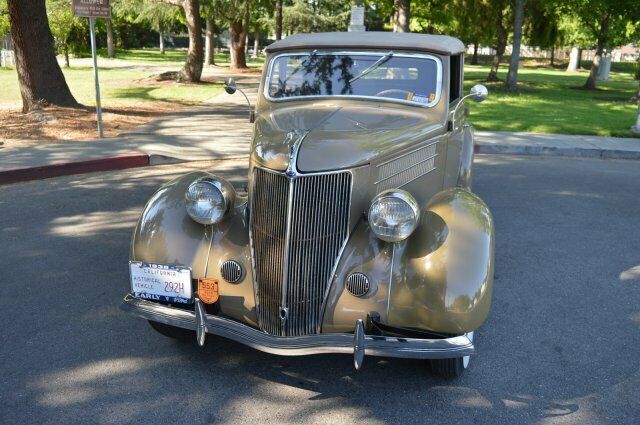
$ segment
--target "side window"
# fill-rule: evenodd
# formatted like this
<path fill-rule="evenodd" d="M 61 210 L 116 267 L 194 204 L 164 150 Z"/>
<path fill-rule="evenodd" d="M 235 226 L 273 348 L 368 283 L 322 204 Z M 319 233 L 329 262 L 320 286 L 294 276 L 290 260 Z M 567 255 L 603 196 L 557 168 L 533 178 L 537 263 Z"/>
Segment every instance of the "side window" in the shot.
<path fill-rule="evenodd" d="M 450 103 L 455 101 L 462 96 L 462 74 L 463 58 L 462 54 L 450 56 L 450 76 L 449 95 L 449 99 Z"/>

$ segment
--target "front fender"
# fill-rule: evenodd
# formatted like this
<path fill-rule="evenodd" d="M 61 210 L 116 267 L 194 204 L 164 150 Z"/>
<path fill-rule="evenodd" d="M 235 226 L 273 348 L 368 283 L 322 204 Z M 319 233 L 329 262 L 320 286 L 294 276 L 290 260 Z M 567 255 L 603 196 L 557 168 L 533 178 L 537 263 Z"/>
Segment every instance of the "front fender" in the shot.
<path fill-rule="evenodd" d="M 490 309 L 493 281 L 494 247 L 493 218 L 488 208 L 481 199 L 469 191 L 461 188 L 452 188 L 439 193 L 431 199 L 422 212 L 421 222 L 415 233 L 406 241 L 395 246 L 392 282 L 388 316 L 389 325 L 434 330 L 441 332 L 457 334 L 473 331 L 485 321 Z"/>
<path fill-rule="evenodd" d="M 191 267 L 193 278 L 205 277 L 208 256 L 212 233 L 209 226 L 204 226 L 194 221 L 188 216 L 184 203 L 184 195 L 190 183 L 200 177 L 208 175 L 204 172 L 193 172 L 175 179 L 163 185 L 148 201 L 134 231 L 132 238 L 130 260 Z"/>
<path fill-rule="evenodd" d="M 383 242 L 374 235 L 365 220 L 361 221 L 351 236 L 338 265 L 328 296 L 323 323 L 323 332 L 352 332 L 357 319 L 366 319 L 368 312 L 378 312 L 381 321 L 395 327 L 412 328 L 455 334 L 461 334 L 475 330 L 485 321 L 490 307 L 493 279 L 494 242 L 493 220 L 489 209 L 479 197 L 462 188 L 452 188 L 436 194 L 421 211 L 421 223 L 409 239 L 397 244 Z M 369 279 L 372 289 L 363 297 L 355 297 L 345 289 L 346 277 L 355 272 L 364 273 Z"/>
<path fill-rule="evenodd" d="M 246 198 L 236 197 L 236 203 L 227 217 L 218 224 L 207 226 L 198 223 L 191 219 L 187 213 L 184 202 L 184 195 L 189 185 L 198 178 L 212 175 L 205 172 L 193 172 L 173 180 L 162 186 L 149 200 L 138 222 L 132 237 L 130 260 L 191 267 L 193 280 L 205 277 L 215 279 L 218 283 L 220 297 L 218 305 L 220 313 L 253 326 L 257 326 L 247 218 L 246 213 Z M 238 282 L 230 283 L 223 279 L 220 270 L 223 262 L 229 260 L 235 261 L 242 267 L 243 272 Z M 194 282 L 194 291 L 198 288 Z"/>

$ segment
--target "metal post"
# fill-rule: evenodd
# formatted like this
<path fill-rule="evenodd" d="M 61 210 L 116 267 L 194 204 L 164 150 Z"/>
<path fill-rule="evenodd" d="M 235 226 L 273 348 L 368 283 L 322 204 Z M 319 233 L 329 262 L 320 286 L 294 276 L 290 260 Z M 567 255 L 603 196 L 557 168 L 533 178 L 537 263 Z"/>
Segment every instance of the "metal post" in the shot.
<path fill-rule="evenodd" d="M 99 79 L 98 75 L 97 52 L 96 46 L 95 27 L 95 18 L 89 18 L 90 22 L 90 34 L 93 62 L 94 75 L 96 96 L 96 108 L 98 129 L 100 138 L 103 138 L 104 136 L 102 121 L 102 112 L 100 92 Z"/>

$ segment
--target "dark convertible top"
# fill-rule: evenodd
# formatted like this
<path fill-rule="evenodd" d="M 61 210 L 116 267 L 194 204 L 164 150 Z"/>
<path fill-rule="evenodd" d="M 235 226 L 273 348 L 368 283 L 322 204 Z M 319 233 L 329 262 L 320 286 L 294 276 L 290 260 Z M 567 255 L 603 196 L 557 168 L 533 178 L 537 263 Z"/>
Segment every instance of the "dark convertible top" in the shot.
<path fill-rule="evenodd" d="M 350 48 L 359 49 L 380 49 L 421 51 L 447 55 L 457 54 L 465 51 L 465 46 L 458 38 L 442 35 L 433 35 L 412 33 L 377 32 L 369 31 L 363 32 L 346 32 L 314 33 L 310 34 L 302 33 L 292 35 L 282 40 L 274 42 L 266 48 L 267 54 L 286 50 L 335 48 L 346 49 Z"/>

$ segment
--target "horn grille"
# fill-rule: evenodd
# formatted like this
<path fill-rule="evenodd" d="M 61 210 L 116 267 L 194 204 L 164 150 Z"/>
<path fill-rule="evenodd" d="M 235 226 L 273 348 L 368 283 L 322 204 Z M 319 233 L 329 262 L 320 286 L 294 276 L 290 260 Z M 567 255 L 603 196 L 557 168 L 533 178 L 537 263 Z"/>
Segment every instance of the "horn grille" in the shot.
<path fill-rule="evenodd" d="M 221 275 L 226 282 L 233 283 L 237 283 L 240 279 L 242 275 L 242 268 L 238 262 L 231 260 L 229 260 L 224 262 L 221 266 Z"/>
<path fill-rule="evenodd" d="M 365 295 L 369 292 L 371 287 L 368 277 L 362 273 L 353 273 L 347 277 L 346 282 L 346 286 L 348 291 L 353 295 L 357 297 L 361 297 Z"/>

